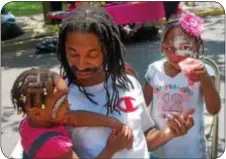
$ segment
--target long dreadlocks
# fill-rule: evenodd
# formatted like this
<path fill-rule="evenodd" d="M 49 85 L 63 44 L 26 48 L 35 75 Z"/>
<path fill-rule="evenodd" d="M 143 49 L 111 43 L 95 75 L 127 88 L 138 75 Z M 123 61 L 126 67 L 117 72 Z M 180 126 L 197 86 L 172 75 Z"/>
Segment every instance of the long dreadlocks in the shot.
<path fill-rule="evenodd" d="M 68 18 L 64 20 L 60 29 L 57 53 L 57 57 L 61 63 L 61 70 L 60 72 L 63 77 L 68 79 L 68 85 L 77 80 L 76 76 L 71 69 L 66 59 L 65 44 L 67 33 L 72 32 L 76 32 L 80 31 L 85 32 L 92 33 L 96 35 L 100 38 L 102 45 L 102 50 L 104 58 L 103 66 L 105 73 L 104 87 L 106 91 L 106 95 L 107 100 L 106 104 L 107 110 L 107 115 L 109 112 L 118 111 L 116 107 L 117 103 L 119 99 L 119 92 L 117 88 L 129 89 L 129 85 L 133 87 L 132 83 L 128 78 L 125 73 L 125 66 L 124 62 L 125 48 L 120 39 L 120 34 L 117 26 L 114 22 L 108 15 L 103 8 L 99 7 L 89 6 L 84 6 L 76 9 Z M 92 99 L 94 95 L 87 92 L 82 84 L 78 84 L 79 89 L 92 103 L 97 104 L 97 102 Z M 113 93 L 110 98 L 109 89 L 107 85 L 107 82 L 110 77 L 113 81 L 112 83 Z"/>

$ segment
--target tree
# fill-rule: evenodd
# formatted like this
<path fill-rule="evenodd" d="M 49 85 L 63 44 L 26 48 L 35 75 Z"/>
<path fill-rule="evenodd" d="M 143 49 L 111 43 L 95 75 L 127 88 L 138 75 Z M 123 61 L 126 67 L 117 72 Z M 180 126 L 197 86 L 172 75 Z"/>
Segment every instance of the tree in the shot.
<path fill-rule="evenodd" d="M 52 23 L 52 21 L 47 18 L 47 13 L 51 11 L 52 12 L 57 11 L 61 11 L 62 9 L 62 2 L 58 1 L 50 1 L 52 2 L 44 1 L 46 2 L 42 2 L 43 8 L 43 14 L 45 23 L 48 24 Z"/>

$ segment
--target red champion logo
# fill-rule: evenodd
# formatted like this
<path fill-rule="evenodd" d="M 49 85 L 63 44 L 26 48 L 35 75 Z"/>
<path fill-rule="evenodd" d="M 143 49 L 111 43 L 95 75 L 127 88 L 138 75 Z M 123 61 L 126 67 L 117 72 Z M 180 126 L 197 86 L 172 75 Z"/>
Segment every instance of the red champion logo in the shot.
<path fill-rule="evenodd" d="M 127 97 L 124 97 L 120 98 L 117 104 L 118 107 L 120 111 L 125 112 L 132 112 L 136 110 L 137 110 L 138 106 L 134 106 L 132 101 L 135 101 L 135 99 L 131 97 L 125 96 Z M 126 103 L 125 104 L 125 106 L 122 105 L 122 102 Z"/>

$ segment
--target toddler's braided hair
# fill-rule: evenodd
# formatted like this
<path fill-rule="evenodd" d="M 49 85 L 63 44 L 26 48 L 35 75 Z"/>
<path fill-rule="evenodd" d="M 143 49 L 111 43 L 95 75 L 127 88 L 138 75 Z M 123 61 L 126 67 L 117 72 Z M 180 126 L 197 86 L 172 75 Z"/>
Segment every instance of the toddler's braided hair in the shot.
<path fill-rule="evenodd" d="M 55 77 L 58 75 L 54 72 L 52 72 L 48 69 L 44 68 L 32 68 L 21 73 L 16 79 L 11 90 L 11 98 L 14 108 L 17 109 L 18 113 L 22 112 L 26 114 L 26 110 L 25 108 L 29 98 L 30 107 L 39 106 L 43 108 L 44 110 L 45 106 L 45 101 L 47 93 L 47 83 L 48 85 L 50 81 L 55 87 Z M 37 99 L 39 99 L 42 101 L 37 101 Z M 39 105 L 36 104 L 39 103 L 43 103 Z"/>

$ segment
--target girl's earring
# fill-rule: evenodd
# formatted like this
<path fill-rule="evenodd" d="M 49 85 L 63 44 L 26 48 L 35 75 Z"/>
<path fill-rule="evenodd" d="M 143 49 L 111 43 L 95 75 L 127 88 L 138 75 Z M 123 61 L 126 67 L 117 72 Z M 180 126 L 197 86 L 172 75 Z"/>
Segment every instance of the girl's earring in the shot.
<path fill-rule="evenodd" d="M 160 59 L 164 59 L 165 57 L 164 53 L 162 51 L 160 54 Z"/>
<path fill-rule="evenodd" d="M 165 50 L 165 48 L 166 48 L 164 44 L 160 46 L 162 47 L 161 48 L 160 59 L 164 59 L 165 58 L 165 54 L 164 54 L 163 50 Z"/>

